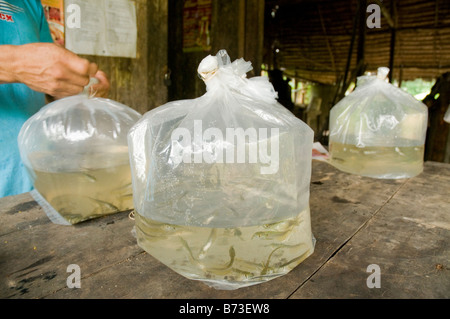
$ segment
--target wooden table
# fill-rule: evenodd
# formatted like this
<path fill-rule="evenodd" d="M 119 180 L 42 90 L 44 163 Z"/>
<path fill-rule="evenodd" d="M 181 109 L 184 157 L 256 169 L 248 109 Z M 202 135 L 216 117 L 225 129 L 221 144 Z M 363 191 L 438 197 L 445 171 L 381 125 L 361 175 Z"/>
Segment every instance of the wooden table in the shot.
<path fill-rule="evenodd" d="M 380 180 L 362 177 L 341 172 L 326 163 L 313 161 L 310 202 L 313 234 L 317 240 L 314 253 L 288 274 L 265 283 L 232 291 L 216 290 L 200 282 L 186 279 L 162 264 L 138 247 L 132 232 L 134 223 L 127 211 L 72 226 L 62 226 L 51 223 L 42 209 L 28 193 L 0 199 L 0 298 L 43 298 L 59 299 L 80 298 L 105 298 L 126 299 L 131 298 L 186 299 L 238 299 L 373 298 L 425 298 L 433 299 L 450 297 L 450 164 L 426 162 L 424 172 L 415 178 L 398 180 Z M 81 288 L 68 288 L 67 279 L 73 273 L 67 269 L 72 263 L 80 266 Z M 369 287 L 379 273 L 379 287 Z M 377 264 L 379 272 L 368 266 Z"/>

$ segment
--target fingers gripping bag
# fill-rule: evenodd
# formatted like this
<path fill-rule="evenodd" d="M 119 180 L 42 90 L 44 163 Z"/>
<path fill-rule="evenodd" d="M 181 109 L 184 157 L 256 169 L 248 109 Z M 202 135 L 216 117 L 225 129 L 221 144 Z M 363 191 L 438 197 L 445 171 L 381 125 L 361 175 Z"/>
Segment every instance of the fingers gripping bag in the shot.
<path fill-rule="evenodd" d="M 131 209 L 133 209 L 131 179 L 127 141 L 127 133 L 142 115 L 125 105 L 105 98 L 91 97 L 85 93 L 61 99 L 48 104 L 25 122 L 19 134 L 18 140 L 21 157 L 35 185 L 30 194 L 43 208 L 50 220 L 56 224 L 70 225 L 101 216 Z"/>
<path fill-rule="evenodd" d="M 427 125 L 428 111 L 425 105 L 403 90 L 387 82 L 386 77 L 390 69 L 383 67 L 378 69 L 377 75 L 360 76 L 357 80 L 357 88 L 334 106 L 330 112 L 330 130 L 329 141 L 330 163 L 342 171 L 374 178 L 389 179 L 409 178 L 420 174 L 423 170 L 424 147 Z"/>
<path fill-rule="evenodd" d="M 276 101 L 276 93 L 266 77 L 246 78 L 246 73 L 252 69 L 250 62 L 239 59 L 231 63 L 226 50 L 220 50 L 216 56 L 206 56 L 197 68 L 207 87 L 207 92 L 199 98 L 169 102 L 148 112 L 133 126 L 128 135 L 135 210 L 135 227 L 138 244 L 150 254 L 178 273 L 190 279 L 198 280 L 217 289 L 235 289 L 261 283 L 286 274 L 314 252 L 314 238 L 311 231 L 309 204 L 309 193 L 313 131 Z"/>

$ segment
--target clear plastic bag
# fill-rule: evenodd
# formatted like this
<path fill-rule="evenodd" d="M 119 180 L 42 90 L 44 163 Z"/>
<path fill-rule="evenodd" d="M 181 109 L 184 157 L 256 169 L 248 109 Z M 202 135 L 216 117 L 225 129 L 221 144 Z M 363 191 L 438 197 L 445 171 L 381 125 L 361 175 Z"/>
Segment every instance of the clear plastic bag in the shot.
<path fill-rule="evenodd" d="M 444 121 L 448 123 L 450 123 L 450 105 L 449 105 L 446 112 L 444 116 Z"/>
<path fill-rule="evenodd" d="M 33 181 L 34 189 L 31 194 L 42 207 L 51 221 L 57 224 L 70 225 L 101 216 L 131 209 L 133 209 L 131 179 L 127 141 L 128 130 L 142 117 L 139 113 L 129 107 L 109 99 L 90 97 L 85 93 L 61 99 L 47 105 L 25 122 L 19 134 L 18 140 L 21 157 Z"/>
<path fill-rule="evenodd" d="M 246 78 L 246 73 L 251 70 L 251 63 L 240 59 L 232 62 L 224 49 L 215 56 L 207 56 L 197 69 L 207 86 L 207 93 L 196 99 L 170 102 L 146 113 L 129 132 L 129 148 L 132 173 L 137 237 L 140 246 L 169 267 L 188 278 L 200 280 L 218 289 L 234 289 L 263 282 L 287 273 L 313 252 L 314 246 L 310 223 L 309 194 L 313 132 L 309 127 L 276 101 L 276 93 L 266 77 Z"/>
<path fill-rule="evenodd" d="M 389 68 L 378 68 L 378 75 L 361 76 L 357 80 L 357 88 L 333 107 L 330 112 L 330 130 L 329 141 L 330 163 L 340 170 L 350 173 L 377 178 L 393 179 L 414 177 L 422 172 L 423 168 L 424 147 L 427 125 L 428 111 L 425 105 L 401 89 L 387 82 L 386 78 Z"/>

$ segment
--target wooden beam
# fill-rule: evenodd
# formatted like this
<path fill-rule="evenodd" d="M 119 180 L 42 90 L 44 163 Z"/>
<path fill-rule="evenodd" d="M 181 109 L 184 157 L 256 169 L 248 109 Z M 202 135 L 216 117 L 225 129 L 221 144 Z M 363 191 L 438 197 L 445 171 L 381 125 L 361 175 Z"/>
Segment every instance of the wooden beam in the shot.
<path fill-rule="evenodd" d="M 403 65 L 400 65 L 399 76 L 398 83 L 398 87 L 400 88 L 402 84 L 403 80 Z"/>
<path fill-rule="evenodd" d="M 389 67 L 390 71 L 388 77 L 391 84 L 393 80 L 394 70 L 395 51 L 396 41 L 396 35 L 397 15 L 396 4 L 396 0 L 391 0 L 391 17 L 393 22 L 393 26 L 391 26 L 391 31 L 390 50 Z"/>
<path fill-rule="evenodd" d="M 244 57 L 245 53 L 245 43 L 246 27 L 245 23 L 246 19 L 246 1 L 239 1 L 238 6 L 239 6 L 238 11 L 238 18 L 237 25 L 238 23 L 238 28 L 237 43 L 238 41 L 237 56 L 235 57 Z"/>
<path fill-rule="evenodd" d="M 246 76 L 250 77 L 252 75 L 258 76 L 261 75 L 261 66 L 263 62 L 264 31 L 264 24 L 265 2 L 264 0 L 245 0 L 245 29 L 244 58 L 252 63 L 253 70 Z"/>
<path fill-rule="evenodd" d="M 347 59 L 345 71 L 343 78 L 340 85 L 337 89 L 337 93 L 335 96 L 333 103 L 334 104 L 343 97 L 348 86 L 347 81 L 349 71 L 352 57 L 357 28 L 359 23 L 360 16 L 357 13 L 354 17 L 352 35 L 349 49 Z"/>
<path fill-rule="evenodd" d="M 329 38 L 327 34 L 326 27 L 324 23 L 323 16 L 321 10 L 320 4 L 318 4 L 317 7 L 319 15 L 320 21 L 324 36 L 325 36 L 325 40 L 330 57 L 331 66 L 333 70 L 337 73 L 335 62 L 335 60 L 331 46 Z"/>
<path fill-rule="evenodd" d="M 391 32 L 390 49 L 389 67 L 390 71 L 388 77 L 389 78 L 389 82 L 392 83 L 393 79 L 394 69 L 395 51 L 396 37 L 396 30 L 394 29 L 393 28 Z"/>
<path fill-rule="evenodd" d="M 357 54 L 357 59 L 356 63 L 358 66 L 363 65 L 364 65 L 365 46 L 366 30 L 366 20 L 365 18 L 366 16 L 367 0 L 361 0 L 358 2 L 358 6 L 359 5 L 357 14 L 359 15 L 358 37 Z M 359 76 L 363 74 L 362 68 L 358 68 L 356 76 Z"/>

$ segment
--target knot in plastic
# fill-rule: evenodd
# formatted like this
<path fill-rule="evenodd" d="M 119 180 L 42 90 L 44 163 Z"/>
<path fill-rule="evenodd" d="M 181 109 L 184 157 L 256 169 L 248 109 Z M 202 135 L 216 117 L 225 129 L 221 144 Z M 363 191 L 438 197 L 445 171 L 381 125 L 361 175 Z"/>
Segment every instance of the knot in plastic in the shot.
<path fill-rule="evenodd" d="M 98 84 L 99 82 L 99 80 L 97 78 L 93 77 L 91 77 L 89 82 L 88 85 L 86 85 L 81 93 L 83 95 L 88 96 L 88 98 L 90 98 L 94 97 L 97 92 L 98 91 L 93 91 L 92 85 Z"/>
<path fill-rule="evenodd" d="M 379 67 L 377 70 L 377 78 L 383 80 L 383 81 L 387 79 L 386 78 L 390 70 L 389 68 L 385 67 Z"/>
<path fill-rule="evenodd" d="M 248 62 L 241 58 L 231 62 L 229 56 L 225 50 L 220 50 L 216 56 L 209 55 L 202 60 L 198 67 L 197 71 L 201 79 L 206 82 L 210 79 L 220 71 L 220 72 L 226 76 L 221 80 L 226 82 L 232 80 L 235 76 L 242 78 L 246 77 L 246 73 L 253 69 L 250 62 Z"/>
<path fill-rule="evenodd" d="M 219 68 L 217 57 L 209 55 L 203 59 L 199 65 L 197 71 L 202 80 L 206 82 L 207 81 L 216 73 Z"/>

